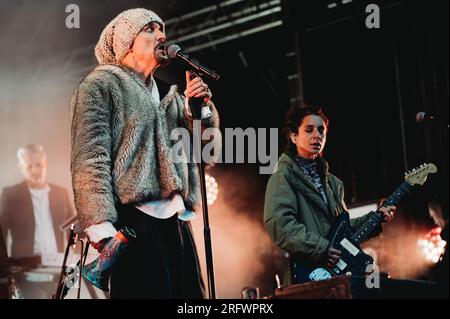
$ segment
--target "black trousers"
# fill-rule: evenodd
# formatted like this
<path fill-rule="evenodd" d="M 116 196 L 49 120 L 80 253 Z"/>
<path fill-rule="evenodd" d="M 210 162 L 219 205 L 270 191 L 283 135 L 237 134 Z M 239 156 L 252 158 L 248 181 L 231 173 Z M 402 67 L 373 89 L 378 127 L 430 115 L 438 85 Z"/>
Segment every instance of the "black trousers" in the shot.
<path fill-rule="evenodd" d="M 196 247 L 193 237 L 190 223 L 179 220 L 177 214 L 168 219 L 158 219 L 150 216 L 129 205 L 119 207 L 117 229 L 124 226 L 132 228 L 136 233 L 137 239 L 131 242 L 113 269 L 110 280 L 111 294 L 112 299 L 122 299 L 126 298 L 141 299 L 145 298 L 158 299 L 199 299 L 204 297 L 204 289 Z"/>

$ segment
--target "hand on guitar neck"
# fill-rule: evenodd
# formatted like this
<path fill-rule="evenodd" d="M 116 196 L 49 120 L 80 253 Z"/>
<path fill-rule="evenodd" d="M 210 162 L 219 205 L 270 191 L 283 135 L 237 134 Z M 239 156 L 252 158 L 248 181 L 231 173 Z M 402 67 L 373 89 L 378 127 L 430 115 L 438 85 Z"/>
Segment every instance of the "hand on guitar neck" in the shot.
<path fill-rule="evenodd" d="M 393 218 L 396 210 L 396 206 L 383 206 L 383 205 L 384 200 L 381 205 L 378 209 L 378 212 L 382 214 L 383 216 L 383 223 L 391 221 Z"/>

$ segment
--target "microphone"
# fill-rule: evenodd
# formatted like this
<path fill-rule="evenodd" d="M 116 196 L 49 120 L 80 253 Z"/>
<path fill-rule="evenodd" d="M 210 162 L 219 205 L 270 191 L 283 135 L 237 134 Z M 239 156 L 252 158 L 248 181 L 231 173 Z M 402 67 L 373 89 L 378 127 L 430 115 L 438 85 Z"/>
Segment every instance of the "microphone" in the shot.
<path fill-rule="evenodd" d="M 209 78 L 213 80 L 217 80 L 221 77 L 217 72 L 199 63 L 199 61 L 191 57 L 185 52 L 176 44 L 171 44 L 166 47 L 166 52 L 169 58 L 173 59 L 178 58 L 182 60 L 186 63 L 192 68 L 200 75 L 205 75 Z"/>
<path fill-rule="evenodd" d="M 421 123 L 427 121 L 439 120 L 436 116 L 423 112 L 418 112 L 416 115 L 416 121 L 417 123 Z"/>

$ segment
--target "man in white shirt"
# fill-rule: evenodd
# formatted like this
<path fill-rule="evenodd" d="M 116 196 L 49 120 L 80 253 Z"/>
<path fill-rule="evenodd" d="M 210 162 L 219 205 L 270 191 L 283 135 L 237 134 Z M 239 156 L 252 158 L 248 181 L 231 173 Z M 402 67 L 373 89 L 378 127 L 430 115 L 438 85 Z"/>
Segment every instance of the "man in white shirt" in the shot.
<path fill-rule="evenodd" d="M 17 259 L 21 258 L 55 254 L 64 250 L 65 241 L 63 233 L 60 229 L 60 225 L 75 213 L 67 192 L 64 188 L 47 182 L 47 169 L 48 165 L 46 153 L 42 145 L 30 144 L 19 149 L 17 153 L 19 169 L 24 179 L 23 183 L 4 188 L 1 195 L 0 216 L 0 223 L 5 240 L 10 232 L 11 238 L 11 258 Z"/>

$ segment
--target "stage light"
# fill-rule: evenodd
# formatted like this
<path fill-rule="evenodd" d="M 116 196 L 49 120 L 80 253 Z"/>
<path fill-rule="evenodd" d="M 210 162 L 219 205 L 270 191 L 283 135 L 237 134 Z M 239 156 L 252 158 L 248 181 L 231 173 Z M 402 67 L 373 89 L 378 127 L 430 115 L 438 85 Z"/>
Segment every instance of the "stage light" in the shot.
<path fill-rule="evenodd" d="M 207 199 L 208 205 L 212 205 L 215 201 L 217 199 L 218 193 L 218 184 L 215 179 L 215 178 L 209 175 L 210 174 L 205 174 L 205 180 L 207 195 Z"/>
<path fill-rule="evenodd" d="M 436 227 L 429 232 L 425 237 L 418 240 L 418 245 L 421 249 L 426 259 L 430 262 L 435 263 L 439 262 L 445 250 L 447 243 L 440 237 L 440 233 L 442 229 L 440 227 Z"/>
<path fill-rule="evenodd" d="M 331 3 L 327 4 L 327 8 L 330 9 L 337 7 L 337 4 L 333 2 L 334 3 Z"/>

